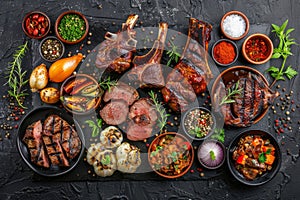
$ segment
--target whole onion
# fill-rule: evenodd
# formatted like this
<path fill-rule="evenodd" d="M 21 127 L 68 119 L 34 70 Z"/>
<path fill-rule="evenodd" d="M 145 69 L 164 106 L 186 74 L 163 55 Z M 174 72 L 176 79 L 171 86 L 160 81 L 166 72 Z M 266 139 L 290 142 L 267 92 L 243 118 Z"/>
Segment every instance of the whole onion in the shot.
<path fill-rule="evenodd" d="M 220 142 L 212 140 L 208 141 L 206 141 L 201 144 L 198 150 L 198 158 L 200 163 L 205 167 L 210 169 L 214 169 L 217 168 L 223 164 L 225 158 L 224 151 L 225 148 L 224 147 Z"/>

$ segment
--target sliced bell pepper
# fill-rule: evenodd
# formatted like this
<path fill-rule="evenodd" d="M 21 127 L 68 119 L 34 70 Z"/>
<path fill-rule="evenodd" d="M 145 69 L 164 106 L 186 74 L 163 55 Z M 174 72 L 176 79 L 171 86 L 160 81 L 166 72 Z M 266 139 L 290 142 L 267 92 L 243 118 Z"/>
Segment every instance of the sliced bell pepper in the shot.
<path fill-rule="evenodd" d="M 71 103 L 67 103 L 66 106 L 70 109 L 74 111 L 83 112 L 84 110 L 84 108 L 83 107 L 79 105 L 75 105 Z"/>
<path fill-rule="evenodd" d="M 237 163 L 241 165 L 245 165 L 246 159 L 249 157 L 246 155 L 240 155 L 236 161 Z"/>
<path fill-rule="evenodd" d="M 78 85 L 76 85 L 74 86 L 72 92 L 71 90 L 70 95 L 75 95 L 79 93 L 82 89 L 88 86 L 93 84 L 95 82 L 91 81 L 87 81 L 82 83 Z"/>
<path fill-rule="evenodd" d="M 78 85 L 82 84 L 83 83 L 88 79 L 86 78 L 77 78 L 71 81 L 65 86 L 64 85 L 64 90 L 66 93 L 70 93 L 75 86 Z"/>
<path fill-rule="evenodd" d="M 90 100 L 89 100 L 86 105 L 86 110 L 90 110 L 91 109 L 96 105 L 97 100 L 98 99 L 94 98 Z"/>
<path fill-rule="evenodd" d="M 275 159 L 275 156 L 274 156 L 270 154 L 266 154 L 265 157 L 266 155 L 266 159 L 265 164 L 270 165 L 272 165 Z"/>

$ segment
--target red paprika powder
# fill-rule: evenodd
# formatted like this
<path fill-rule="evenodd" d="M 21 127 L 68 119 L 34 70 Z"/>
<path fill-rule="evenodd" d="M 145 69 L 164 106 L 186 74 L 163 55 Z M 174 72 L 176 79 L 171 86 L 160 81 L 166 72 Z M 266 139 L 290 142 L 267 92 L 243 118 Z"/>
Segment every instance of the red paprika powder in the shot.
<path fill-rule="evenodd" d="M 222 41 L 215 45 L 213 52 L 214 57 L 216 61 L 222 64 L 228 64 L 234 61 L 235 57 L 236 57 L 236 53 L 234 45 L 229 42 L 225 41 Z"/>

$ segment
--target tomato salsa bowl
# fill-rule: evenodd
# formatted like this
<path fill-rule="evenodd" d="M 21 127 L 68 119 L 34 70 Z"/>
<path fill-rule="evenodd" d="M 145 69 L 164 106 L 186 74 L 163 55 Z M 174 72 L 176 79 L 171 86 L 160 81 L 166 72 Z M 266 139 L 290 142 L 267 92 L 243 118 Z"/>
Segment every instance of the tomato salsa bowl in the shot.
<path fill-rule="evenodd" d="M 273 44 L 271 40 L 267 35 L 259 33 L 257 33 L 251 35 L 244 40 L 242 47 L 242 53 L 244 57 L 249 63 L 256 64 L 263 64 L 270 60 L 272 56 L 273 52 Z"/>

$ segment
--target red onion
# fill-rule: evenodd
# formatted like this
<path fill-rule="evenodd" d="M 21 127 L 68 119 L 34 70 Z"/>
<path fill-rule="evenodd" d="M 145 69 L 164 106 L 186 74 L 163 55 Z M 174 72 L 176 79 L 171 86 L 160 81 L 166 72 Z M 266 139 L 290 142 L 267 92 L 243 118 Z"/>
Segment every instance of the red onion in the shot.
<path fill-rule="evenodd" d="M 223 164 L 225 158 L 224 151 L 224 147 L 221 143 L 217 141 L 212 140 L 210 141 L 206 141 L 200 145 L 199 149 L 198 150 L 198 158 L 200 163 L 205 167 L 210 169 L 214 169 L 217 168 Z"/>

